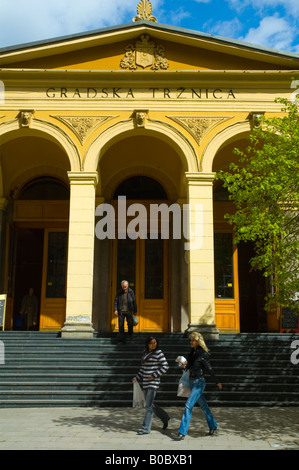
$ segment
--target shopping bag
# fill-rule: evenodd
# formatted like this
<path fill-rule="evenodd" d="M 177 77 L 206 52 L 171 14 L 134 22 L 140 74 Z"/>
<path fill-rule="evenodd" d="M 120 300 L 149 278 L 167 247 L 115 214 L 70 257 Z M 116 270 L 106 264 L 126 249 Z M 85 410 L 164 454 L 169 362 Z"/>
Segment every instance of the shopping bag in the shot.
<path fill-rule="evenodd" d="M 23 324 L 23 316 L 20 314 L 19 314 L 15 322 L 15 327 L 20 328 L 22 328 Z"/>
<path fill-rule="evenodd" d="M 137 316 L 133 316 L 133 325 L 136 326 L 138 325 L 138 320 Z"/>
<path fill-rule="evenodd" d="M 177 396 L 182 397 L 189 397 L 190 393 L 189 380 L 189 369 L 188 371 L 184 371 L 179 381 L 177 393 Z"/>
<path fill-rule="evenodd" d="M 133 382 L 133 408 L 144 408 L 145 406 L 145 399 L 144 394 L 138 382 L 138 381 L 135 380 L 135 382 Z"/>

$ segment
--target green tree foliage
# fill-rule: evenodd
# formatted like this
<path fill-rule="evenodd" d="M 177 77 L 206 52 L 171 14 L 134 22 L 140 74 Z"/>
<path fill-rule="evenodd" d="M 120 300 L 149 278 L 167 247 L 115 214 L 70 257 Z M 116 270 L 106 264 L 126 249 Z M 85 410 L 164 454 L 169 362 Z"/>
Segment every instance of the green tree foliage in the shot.
<path fill-rule="evenodd" d="M 228 172 L 220 171 L 215 178 L 222 179 L 224 187 L 228 189 L 230 196 L 236 207 L 236 213 L 225 216 L 234 227 L 236 243 L 253 241 L 255 245 L 255 255 L 251 260 L 252 267 L 262 271 L 265 277 L 269 278 L 272 287 L 266 300 L 266 308 L 270 309 L 276 306 L 289 306 L 299 311 L 299 148 L 299 125 L 298 104 L 281 98 L 276 100 L 284 105 L 282 117 L 261 118 L 258 126 L 253 128 L 250 137 L 250 145 L 245 152 L 235 149 L 235 153 L 239 156 L 239 164 L 231 164 Z"/>

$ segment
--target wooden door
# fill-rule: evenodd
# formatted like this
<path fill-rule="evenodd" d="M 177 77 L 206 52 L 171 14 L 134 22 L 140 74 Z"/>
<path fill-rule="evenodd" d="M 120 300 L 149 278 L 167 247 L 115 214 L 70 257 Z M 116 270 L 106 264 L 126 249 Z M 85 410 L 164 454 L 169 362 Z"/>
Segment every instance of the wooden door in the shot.
<path fill-rule="evenodd" d="M 118 331 L 118 326 L 117 317 L 114 316 L 113 305 L 115 295 L 120 286 L 122 280 L 128 280 L 130 287 L 134 290 L 137 304 L 139 325 L 133 329 L 136 332 L 154 332 L 167 331 L 169 328 L 169 306 L 168 283 L 168 240 L 160 240 L 142 239 L 132 240 L 128 238 L 124 240 L 114 240 L 113 243 L 111 308 L 112 313 L 111 324 L 112 331 Z"/>
<path fill-rule="evenodd" d="M 168 241 L 160 239 L 150 239 L 146 240 L 140 240 L 140 298 L 139 302 L 140 306 L 141 324 L 142 331 L 167 331 L 169 327 L 168 300 Z"/>
<path fill-rule="evenodd" d="M 235 332 L 240 332 L 239 304 L 239 288 L 238 265 L 238 252 L 237 247 L 233 242 L 233 234 L 230 232 L 214 232 L 215 260 L 215 312 L 216 326 L 220 331 Z"/>
<path fill-rule="evenodd" d="M 67 248 L 68 234 L 66 229 L 45 229 L 44 244 L 43 272 L 40 317 L 40 330 L 60 330 L 63 326 L 65 321 L 66 303 L 66 285 L 67 263 Z"/>

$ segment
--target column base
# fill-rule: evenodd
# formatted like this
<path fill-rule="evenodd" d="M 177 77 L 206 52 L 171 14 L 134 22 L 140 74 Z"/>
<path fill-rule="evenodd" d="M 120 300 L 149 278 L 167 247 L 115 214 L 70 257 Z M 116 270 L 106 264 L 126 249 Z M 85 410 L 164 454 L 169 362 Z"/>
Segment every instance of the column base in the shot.
<path fill-rule="evenodd" d="M 186 333 L 190 334 L 195 331 L 201 333 L 205 340 L 219 340 L 219 335 L 220 333 L 215 324 L 188 324 L 188 329 L 187 327 Z"/>
<path fill-rule="evenodd" d="M 93 327 L 91 323 L 66 322 L 65 322 L 64 326 L 61 330 L 61 338 L 93 338 L 94 331 Z"/>

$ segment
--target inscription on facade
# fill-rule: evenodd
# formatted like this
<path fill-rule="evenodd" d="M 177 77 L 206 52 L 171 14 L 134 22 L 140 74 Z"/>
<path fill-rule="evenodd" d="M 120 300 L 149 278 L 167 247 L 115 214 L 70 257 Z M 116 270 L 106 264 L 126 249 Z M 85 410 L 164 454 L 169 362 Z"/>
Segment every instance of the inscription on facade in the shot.
<path fill-rule="evenodd" d="M 183 99 L 188 100 L 236 100 L 236 94 L 233 89 L 211 88 L 188 88 L 180 87 L 175 89 L 167 88 L 150 88 L 142 90 L 138 89 L 114 87 L 110 88 L 94 88 L 96 87 L 83 88 L 49 87 L 46 91 L 46 97 L 50 99 L 91 99 L 95 100 L 120 99 L 124 99 L 171 100 Z"/>

